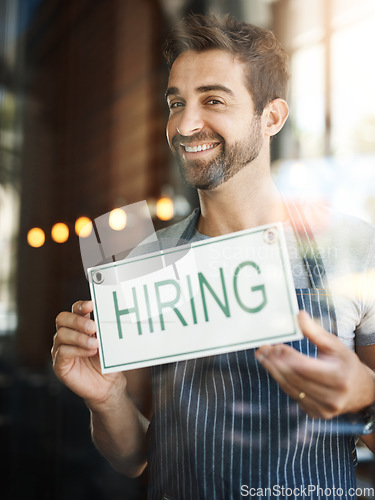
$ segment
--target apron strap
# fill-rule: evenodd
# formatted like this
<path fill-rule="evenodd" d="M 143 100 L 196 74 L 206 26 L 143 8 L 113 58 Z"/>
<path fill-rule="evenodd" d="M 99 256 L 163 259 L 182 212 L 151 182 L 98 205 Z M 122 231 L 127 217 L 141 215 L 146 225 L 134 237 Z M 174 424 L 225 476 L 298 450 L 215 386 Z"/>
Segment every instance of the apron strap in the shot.
<path fill-rule="evenodd" d="M 194 210 L 194 211 L 193 215 L 187 226 L 184 230 L 178 241 L 176 246 L 182 245 L 188 243 L 189 243 L 193 236 L 195 231 L 197 222 L 201 212 L 200 208 L 199 207 Z"/>

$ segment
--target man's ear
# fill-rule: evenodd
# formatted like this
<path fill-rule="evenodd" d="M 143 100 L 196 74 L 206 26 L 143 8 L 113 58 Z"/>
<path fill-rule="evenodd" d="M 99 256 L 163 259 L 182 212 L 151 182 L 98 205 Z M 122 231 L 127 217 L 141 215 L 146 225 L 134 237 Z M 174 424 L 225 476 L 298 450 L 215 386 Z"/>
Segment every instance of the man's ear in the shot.
<path fill-rule="evenodd" d="M 280 98 L 272 100 L 264 110 L 263 112 L 264 120 L 265 120 L 264 133 L 267 136 L 274 136 L 281 130 L 285 123 L 288 117 L 289 109 L 286 101 Z"/>

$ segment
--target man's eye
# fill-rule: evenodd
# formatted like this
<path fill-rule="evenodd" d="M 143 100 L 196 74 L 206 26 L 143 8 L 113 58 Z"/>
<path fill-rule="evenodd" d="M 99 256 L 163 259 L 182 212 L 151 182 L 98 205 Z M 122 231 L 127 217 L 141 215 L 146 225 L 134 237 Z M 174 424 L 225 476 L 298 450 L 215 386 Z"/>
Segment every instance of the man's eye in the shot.
<path fill-rule="evenodd" d="M 183 106 L 183 103 L 179 101 L 174 102 L 170 103 L 169 108 L 172 109 Z"/>
<path fill-rule="evenodd" d="M 220 105 L 224 104 L 220 101 L 216 99 L 211 99 L 207 101 L 207 104 L 214 105 Z"/>

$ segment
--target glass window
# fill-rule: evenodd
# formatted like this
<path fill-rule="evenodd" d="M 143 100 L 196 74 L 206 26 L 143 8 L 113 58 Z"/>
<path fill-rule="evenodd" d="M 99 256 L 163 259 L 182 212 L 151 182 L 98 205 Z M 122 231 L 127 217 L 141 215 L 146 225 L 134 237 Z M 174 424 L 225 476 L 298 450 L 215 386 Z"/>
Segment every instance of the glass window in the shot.
<path fill-rule="evenodd" d="M 375 86 L 375 74 L 373 62 L 369 59 L 370 47 L 375 47 L 375 10 L 372 17 L 354 25 L 333 33 L 332 40 L 331 98 L 332 106 L 331 110 L 332 132 L 332 152 L 336 155 L 349 155 L 357 153 L 375 153 L 375 102 L 372 98 Z"/>
<path fill-rule="evenodd" d="M 309 157 L 314 157 L 324 155 L 324 138 L 325 130 L 324 115 L 325 103 L 324 80 L 324 51 L 322 43 L 296 51 L 293 55 L 291 61 L 291 70 L 293 77 L 291 89 L 291 119 L 297 145 L 297 152 L 298 156 Z"/>

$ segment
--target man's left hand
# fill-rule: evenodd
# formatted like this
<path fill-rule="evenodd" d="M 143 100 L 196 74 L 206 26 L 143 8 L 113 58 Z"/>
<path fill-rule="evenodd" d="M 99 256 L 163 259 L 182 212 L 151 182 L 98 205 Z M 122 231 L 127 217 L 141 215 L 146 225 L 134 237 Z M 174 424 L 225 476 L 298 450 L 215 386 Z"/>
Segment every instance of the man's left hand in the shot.
<path fill-rule="evenodd" d="M 366 364 L 362 363 L 358 356 L 342 343 L 336 336 L 329 333 L 318 324 L 305 312 L 301 311 L 298 316 L 299 324 L 303 334 L 318 348 L 318 358 L 311 358 L 284 344 L 261 346 L 256 353 L 257 359 L 278 383 L 285 392 L 298 402 L 301 408 L 312 418 L 319 418 L 330 419 L 340 414 L 349 413 L 354 413 L 371 404 L 375 401 L 375 374 Z"/>

